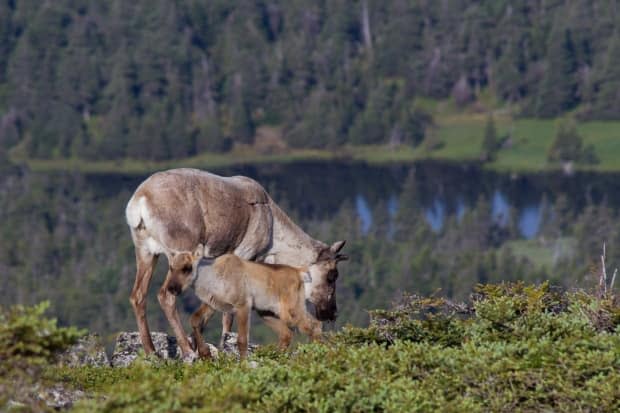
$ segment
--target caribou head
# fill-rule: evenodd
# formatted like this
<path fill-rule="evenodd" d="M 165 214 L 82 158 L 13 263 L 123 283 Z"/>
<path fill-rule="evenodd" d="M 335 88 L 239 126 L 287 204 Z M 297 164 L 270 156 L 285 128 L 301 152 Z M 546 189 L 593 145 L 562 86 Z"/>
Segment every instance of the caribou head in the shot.
<path fill-rule="evenodd" d="M 328 247 L 322 248 L 318 253 L 316 261 L 308 267 L 308 276 L 305 280 L 305 291 L 306 299 L 312 303 L 315 307 L 315 314 L 317 318 L 322 321 L 334 321 L 337 316 L 336 291 L 336 281 L 338 277 L 337 263 L 348 259 L 347 255 L 338 253 L 343 247 L 346 241 L 338 241 Z"/>

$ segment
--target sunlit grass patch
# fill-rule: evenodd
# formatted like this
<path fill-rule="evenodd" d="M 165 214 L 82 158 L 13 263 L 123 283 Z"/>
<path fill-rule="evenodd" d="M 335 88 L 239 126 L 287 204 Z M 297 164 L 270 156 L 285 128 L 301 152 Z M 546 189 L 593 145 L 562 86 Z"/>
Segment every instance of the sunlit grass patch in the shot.
<path fill-rule="evenodd" d="M 548 242 L 544 242 L 538 239 L 533 239 L 529 240 L 523 239 L 507 241 L 501 248 L 509 248 L 514 255 L 518 257 L 525 257 L 535 266 L 539 268 L 544 267 L 548 269 L 552 269 L 556 265 L 559 260 L 570 256 L 574 253 L 576 246 L 576 240 L 571 237 L 564 237 Z"/>

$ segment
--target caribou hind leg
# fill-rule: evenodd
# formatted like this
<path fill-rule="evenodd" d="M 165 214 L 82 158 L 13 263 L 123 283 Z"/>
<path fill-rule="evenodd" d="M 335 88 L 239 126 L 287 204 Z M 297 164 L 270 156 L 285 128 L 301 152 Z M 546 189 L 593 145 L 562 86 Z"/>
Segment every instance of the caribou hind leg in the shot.
<path fill-rule="evenodd" d="M 154 255 L 136 248 L 136 257 L 137 269 L 135 281 L 130 297 L 130 301 L 134 311 L 137 322 L 140 335 L 146 355 L 153 353 L 155 350 L 151 337 L 146 316 L 146 297 L 149 285 L 158 259 L 158 255 Z"/>

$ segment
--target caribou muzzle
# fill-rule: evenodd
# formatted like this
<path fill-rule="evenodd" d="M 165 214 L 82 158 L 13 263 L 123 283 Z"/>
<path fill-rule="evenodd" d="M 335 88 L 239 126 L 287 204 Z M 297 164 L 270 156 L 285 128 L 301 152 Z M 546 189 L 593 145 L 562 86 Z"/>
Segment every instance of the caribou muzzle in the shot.
<path fill-rule="evenodd" d="M 326 302 L 315 305 L 315 315 L 318 320 L 323 321 L 335 321 L 338 315 L 337 310 L 337 305 L 334 299 L 330 301 Z"/>
<path fill-rule="evenodd" d="M 182 285 L 175 281 L 173 281 L 168 284 L 167 288 L 168 292 L 175 296 L 177 296 L 181 294 L 183 289 Z"/>

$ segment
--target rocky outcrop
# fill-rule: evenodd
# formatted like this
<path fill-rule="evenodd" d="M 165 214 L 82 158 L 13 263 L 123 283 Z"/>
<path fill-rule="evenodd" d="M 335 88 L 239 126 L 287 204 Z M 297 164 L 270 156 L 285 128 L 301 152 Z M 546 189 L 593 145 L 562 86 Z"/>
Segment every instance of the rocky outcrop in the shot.
<path fill-rule="evenodd" d="M 131 364 L 139 355 L 142 351 L 142 346 L 138 332 L 122 332 L 118 334 L 112 356 L 109 360 L 100 338 L 97 334 L 90 334 L 82 338 L 74 345 L 59 356 L 59 363 L 70 367 L 89 366 L 101 367 L 105 366 L 120 367 L 125 367 Z M 176 338 L 163 332 L 152 332 L 151 335 L 158 357 L 165 360 L 180 358 L 180 353 Z M 228 333 L 223 342 L 222 352 L 239 356 L 237 348 L 237 333 Z M 213 356 L 218 357 L 218 350 L 214 345 L 207 343 Z M 256 350 L 257 345 L 249 343 L 248 350 L 250 354 Z M 193 338 L 188 337 L 191 344 Z"/>
<path fill-rule="evenodd" d="M 120 332 L 117 338 L 113 354 L 111 358 L 111 365 L 114 367 L 125 367 L 131 364 L 138 356 L 142 350 L 142 344 L 138 332 Z M 180 351 L 178 347 L 176 338 L 165 333 L 161 332 L 152 332 L 151 336 L 156 352 L 161 359 L 176 359 L 180 357 Z M 214 345 L 208 343 L 212 356 L 217 357 L 218 351 Z M 191 344 L 192 341 L 191 337 L 188 337 Z"/>
<path fill-rule="evenodd" d="M 138 356 L 142 350 L 142 343 L 140 339 L 140 334 L 136 331 L 122 331 L 117 337 L 112 356 L 109 360 L 98 334 L 88 334 L 81 339 L 58 357 L 59 364 L 71 367 L 89 366 L 100 367 L 108 366 L 117 367 L 128 367 Z M 178 359 L 181 353 L 177 344 L 176 338 L 165 333 L 159 332 L 152 332 L 151 337 L 157 354 L 162 360 Z M 240 357 L 237 348 L 237 333 L 228 333 L 223 342 L 222 351 Z M 218 357 L 218 349 L 212 344 L 207 343 L 214 357 Z M 252 354 L 258 346 L 249 342 L 248 347 L 248 353 Z M 188 337 L 191 344 L 193 338 Z"/>
<path fill-rule="evenodd" d="M 58 359 L 59 363 L 66 366 L 73 367 L 88 366 L 101 367 L 110 365 L 106 352 L 100 337 L 98 334 L 89 334 L 77 340 L 77 343 L 72 346 L 60 355 Z"/>
<path fill-rule="evenodd" d="M 226 353 L 233 354 L 237 357 L 239 357 L 239 354 L 237 346 L 237 334 L 233 332 L 227 334 L 224 338 L 222 347 L 222 351 Z M 248 343 L 248 354 L 252 354 L 258 347 L 258 345 L 252 343 Z"/>
<path fill-rule="evenodd" d="M 56 410 L 65 410 L 71 408 L 77 400 L 83 399 L 86 395 L 83 391 L 76 389 L 69 389 L 60 384 L 56 384 L 51 387 L 47 387 L 39 390 L 37 395 L 39 399 L 49 407 Z"/>

